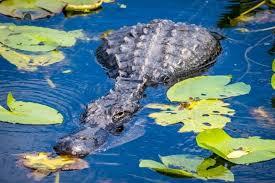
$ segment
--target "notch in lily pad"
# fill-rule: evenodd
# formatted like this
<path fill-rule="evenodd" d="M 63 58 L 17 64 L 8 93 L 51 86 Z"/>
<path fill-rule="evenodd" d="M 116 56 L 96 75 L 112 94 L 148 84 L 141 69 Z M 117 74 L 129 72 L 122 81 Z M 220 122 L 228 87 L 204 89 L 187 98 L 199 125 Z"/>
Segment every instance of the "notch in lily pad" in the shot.
<path fill-rule="evenodd" d="M 202 132 L 197 135 L 196 139 L 197 143 L 200 147 L 211 151 L 224 159 L 236 164 L 248 164 L 253 163 L 270 160 L 275 158 L 275 140 L 267 139 L 262 139 L 258 137 L 240 138 L 234 138 L 228 135 L 224 130 L 220 129 L 210 129 Z"/>
<path fill-rule="evenodd" d="M 170 101 L 177 102 L 184 102 L 189 101 L 190 98 L 197 99 L 222 99 L 231 97 L 235 96 L 244 95 L 249 93 L 251 89 L 250 85 L 248 85 L 242 82 L 232 83 L 234 84 L 229 84 L 232 78 L 231 76 L 225 75 L 221 75 L 217 76 L 200 76 L 192 78 L 187 79 L 177 83 L 170 88 L 167 92 L 167 97 L 168 97 Z"/>
<path fill-rule="evenodd" d="M 7 105 L 9 109 L 9 110 L 5 109 L 4 107 L 0 106 L 0 121 L 3 122 L 22 124 L 37 125 L 59 124 L 63 122 L 63 116 L 56 110 L 52 108 L 45 105 L 40 104 L 31 102 L 17 101 L 16 100 L 13 96 L 11 92 L 7 95 Z"/>
<path fill-rule="evenodd" d="M 139 166 L 143 168 L 148 168 L 162 174 L 174 177 L 185 178 L 194 178 L 206 180 L 208 179 L 211 180 L 215 179 L 229 181 L 234 181 L 234 175 L 229 169 L 222 165 L 217 163 L 215 159 L 209 158 L 205 158 L 197 156 L 190 155 L 186 155 L 181 155 L 160 156 L 161 163 L 156 161 L 150 160 L 141 160 Z"/>

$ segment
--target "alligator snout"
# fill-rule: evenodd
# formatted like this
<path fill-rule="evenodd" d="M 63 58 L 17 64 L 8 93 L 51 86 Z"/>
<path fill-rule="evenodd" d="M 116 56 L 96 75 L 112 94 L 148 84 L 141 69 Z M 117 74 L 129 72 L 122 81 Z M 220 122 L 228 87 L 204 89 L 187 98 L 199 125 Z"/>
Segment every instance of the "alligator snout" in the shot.
<path fill-rule="evenodd" d="M 108 137 L 109 133 L 101 128 L 92 128 L 88 127 L 70 136 L 65 137 L 59 140 L 59 142 L 54 146 L 54 150 L 59 154 L 65 155 L 69 155 L 79 157 L 83 157 L 98 149 L 98 148 L 106 142 Z"/>

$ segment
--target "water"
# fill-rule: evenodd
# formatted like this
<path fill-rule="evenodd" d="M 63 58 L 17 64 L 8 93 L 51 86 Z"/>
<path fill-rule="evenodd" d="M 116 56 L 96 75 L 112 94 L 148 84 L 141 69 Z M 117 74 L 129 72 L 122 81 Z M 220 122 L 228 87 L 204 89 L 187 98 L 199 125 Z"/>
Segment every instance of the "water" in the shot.
<path fill-rule="evenodd" d="M 116 29 L 125 25 L 132 25 L 138 22 L 147 22 L 155 18 L 163 18 L 197 24 L 226 35 L 228 39 L 222 41 L 223 52 L 218 58 L 217 62 L 206 74 L 216 75 L 221 74 L 232 74 L 234 82 L 240 80 L 252 85 L 252 92 L 248 95 L 236 97 L 227 100 L 236 111 L 236 115 L 226 127 L 226 131 L 236 137 L 259 136 L 266 138 L 275 139 L 275 126 L 270 121 L 260 118 L 256 120 L 250 113 L 251 109 L 261 106 L 272 115 L 275 111 L 272 107 L 272 99 L 274 92 L 270 86 L 271 70 L 271 62 L 274 56 L 268 53 L 272 46 L 274 40 L 270 30 L 256 33 L 239 33 L 232 28 L 220 29 L 217 25 L 222 14 L 228 13 L 229 1 L 176 0 L 165 1 L 153 0 L 127 0 L 118 2 L 128 5 L 126 9 L 121 9 L 117 4 L 106 4 L 98 14 L 65 18 L 61 15 L 46 19 L 34 21 L 23 21 L 0 16 L 1 22 L 11 22 L 21 25 L 33 25 L 68 30 L 83 29 L 92 40 L 105 30 Z M 76 130 L 79 126 L 78 121 L 80 116 L 88 102 L 106 94 L 114 83 L 105 73 L 103 69 L 97 64 L 94 53 L 95 49 L 99 46 L 100 41 L 79 41 L 74 48 L 62 49 L 66 54 L 66 58 L 63 62 L 47 67 L 42 68 L 35 72 L 26 72 L 18 70 L 4 59 L 0 58 L 0 105 L 5 105 L 6 95 L 10 90 L 18 100 L 26 100 L 46 104 L 59 110 L 65 117 L 64 123 L 60 125 L 40 126 L 28 126 L 0 123 L 0 139 L 1 144 L 0 157 L 0 182 L 28 183 L 33 181 L 26 176 L 29 170 L 17 167 L 15 163 L 18 154 L 26 152 L 41 151 L 50 152 L 57 139 Z M 145 133 L 141 138 L 126 144 L 108 150 L 104 152 L 86 157 L 86 159 L 90 164 L 90 168 L 80 171 L 61 172 L 60 181 L 65 183 L 84 182 L 113 183 L 128 182 L 203 182 L 195 179 L 176 179 L 161 175 L 147 169 L 142 169 L 137 166 L 141 158 L 158 160 L 158 155 L 191 154 L 208 157 L 211 153 L 196 146 L 194 133 L 177 134 L 178 125 L 163 127 L 157 125 L 150 119 L 146 117 L 150 110 L 144 109 L 136 114 L 136 119 L 142 119 L 146 121 L 144 125 Z M 247 166 L 233 165 L 230 170 L 235 174 L 235 182 L 274 182 L 275 176 L 273 169 L 275 168 L 275 160 L 259 163 Z M 143 105 L 154 102 L 164 103 L 168 101 L 165 96 L 166 86 L 160 86 L 156 88 L 150 88 L 146 91 L 147 97 L 141 101 Z M 247 25 L 248 29 L 256 29 L 270 27 L 272 23 Z M 50 78 L 57 87 L 52 89 L 47 83 L 46 78 Z M 41 182 L 54 182 L 54 174 L 46 178 Z M 61 72 L 68 69 L 73 70 L 68 75 Z M 245 53 L 253 60 L 245 61 Z M 211 180 L 207 182 L 222 182 Z"/>

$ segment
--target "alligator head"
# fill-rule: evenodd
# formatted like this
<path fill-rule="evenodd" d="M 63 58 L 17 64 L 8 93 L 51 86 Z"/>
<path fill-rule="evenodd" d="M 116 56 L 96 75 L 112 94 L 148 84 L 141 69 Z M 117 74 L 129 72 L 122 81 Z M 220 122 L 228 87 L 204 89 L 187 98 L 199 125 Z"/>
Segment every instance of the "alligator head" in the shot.
<path fill-rule="evenodd" d="M 134 82 L 125 81 L 129 84 L 127 84 L 120 80 L 119 84 L 116 84 L 115 91 L 112 91 L 107 95 L 99 99 L 87 106 L 86 112 L 83 115 L 84 130 L 82 130 L 72 135 L 60 139 L 56 146 L 54 148 L 57 153 L 62 154 L 67 154 L 75 156 L 82 157 L 88 154 L 97 150 L 107 141 L 108 137 L 113 136 L 119 135 L 122 130 L 124 129 L 123 124 L 137 111 L 139 107 L 138 100 L 137 96 L 133 94 L 131 87 L 141 89 L 144 83 Z M 127 87 L 123 90 L 120 86 Z"/>

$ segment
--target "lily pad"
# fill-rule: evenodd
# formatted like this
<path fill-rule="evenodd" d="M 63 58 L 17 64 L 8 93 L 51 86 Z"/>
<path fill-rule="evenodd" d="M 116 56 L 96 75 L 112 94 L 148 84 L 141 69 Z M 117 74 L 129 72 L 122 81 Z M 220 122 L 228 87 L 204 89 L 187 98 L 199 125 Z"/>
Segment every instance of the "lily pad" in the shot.
<path fill-rule="evenodd" d="M 22 19 L 27 18 L 29 18 L 33 20 L 36 19 L 48 17 L 61 12 L 65 6 L 67 4 L 63 2 L 58 0 L 3 0 L 5 1 L 0 1 L 0 13 L 5 15 Z"/>
<path fill-rule="evenodd" d="M 88 163 L 85 161 L 81 159 L 63 155 L 62 156 L 52 157 L 51 158 L 50 153 L 41 152 L 39 153 L 27 154 L 23 154 L 20 159 L 18 163 L 23 165 L 24 166 L 33 170 L 31 174 L 32 177 L 37 180 L 40 180 L 51 173 L 53 173 L 62 170 L 79 170 L 84 169 L 89 167 Z"/>
<path fill-rule="evenodd" d="M 233 138 L 227 134 L 224 130 L 220 129 L 211 129 L 200 133 L 198 135 L 196 138 L 198 146 L 209 150 L 213 152 L 223 158 L 233 163 L 238 164 L 248 164 L 253 163 L 270 160 L 275 158 L 275 140 L 263 139 L 258 137 L 240 138 Z"/>
<path fill-rule="evenodd" d="M 13 24 L 0 24 L 0 43 L 1 43 L 11 48 L 25 51 L 36 52 L 45 52 L 54 50 L 59 47 L 70 47 L 74 45 L 76 41 L 76 39 L 84 37 L 84 36 L 81 30 L 69 31 L 69 32 L 53 29 L 41 27 L 31 26 L 17 26 Z"/>
<path fill-rule="evenodd" d="M 73 11 L 84 12 L 84 13 L 92 11 L 97 9 L 101 7 L 101 6 L 104 1 L 102 0 L 62 0 L 67 3 L 67 6 L 65 8 L 66 11 Z"/>
<path fill-rule="evenodd" d="M 154 104 L 150 104 L 145 107 L 149 108 L 162 110 L 159 112 L 152 113 L 148 116 L 156 120 L 157 124 L 164 126 L 180 123 L 184 123 L 184 126 L 178 132 L 191 132 L 189 131 L 199 132 L 203 131 L 207 129 L 218 128 L 223 128 L 227 123 L 232 120 L 228 117 L 234 115 L 235 110 L 228 108 L 229 104 L 224 102 L 220 100 L 202 100 L 198 101 L 194 101 L 187 107 L 180 106 L 174 105 Z"/>
<path fill-rule="evenodd" d="M 39 65 L 40 66 L 46 66 L 62 61 L 64 58 L 64 56 L 62 52 L 60 51 L 52 51 L 43 53 L 38 55 L 32 54 L 26 54 L 18 52 L 15 51 L 7 47 L 0 43 L 0 55 L 7 60 L 12 64 L 16 65 L 18 69 L 29 71 L 36 71 Z"/>
<path fill-rule="evenodd" d="M 170 156 L 160 156 L 161 163 L 151 160 L 141 160 L 139 166 L 140 167 L 145 168 L 149 168 L 163 174 L 171 176 L 192 178 L 190 177 L 192 177 L 200 179 L 216 179 L 228 181 L 234 181 L 234 176 L 232 172 L 228 169 L 222 165 L 217 165 L 215 159 L 209 158 L 205 159 L 201 157 L 188 155 L 172 155 Z"/>
<path fill-rule="evenodd" d="M 196 99 L 221 99 L 230 97 L 235 96 L 243 95 L 249 93 L 251 88 L 250 86 L 242 82 L 235 83 L 233 84 L 229 84 L 231 80 L 231 76 L 224 76 L 220 75 L 222 76 L 200 76 L 181 81 L 177 83 L 168 90 L 167 95 L 170 101 L 182 102 L 187 101 L 191 98 Z"/>
<path fill-rule="evenodd" d="M 271 84 L 273 89 L 275 89 L 275 74 L 273 74 L 271 80 Z"/>
<path fill-rule="evenodd" d="M 5 109 L 4 107 L 0 106 L 0 121 L 5 122 L 23 124 L 39 125 L 54 124 L 58 124 L 63 122 L 63 116 L 56 110 L 47 106 L 41 104 L 29 102 L 17 101 L 14 99 L 11 93 L 9 93 L 7 97 L 7 105 L 9 109 L 9 110 Z"/>

